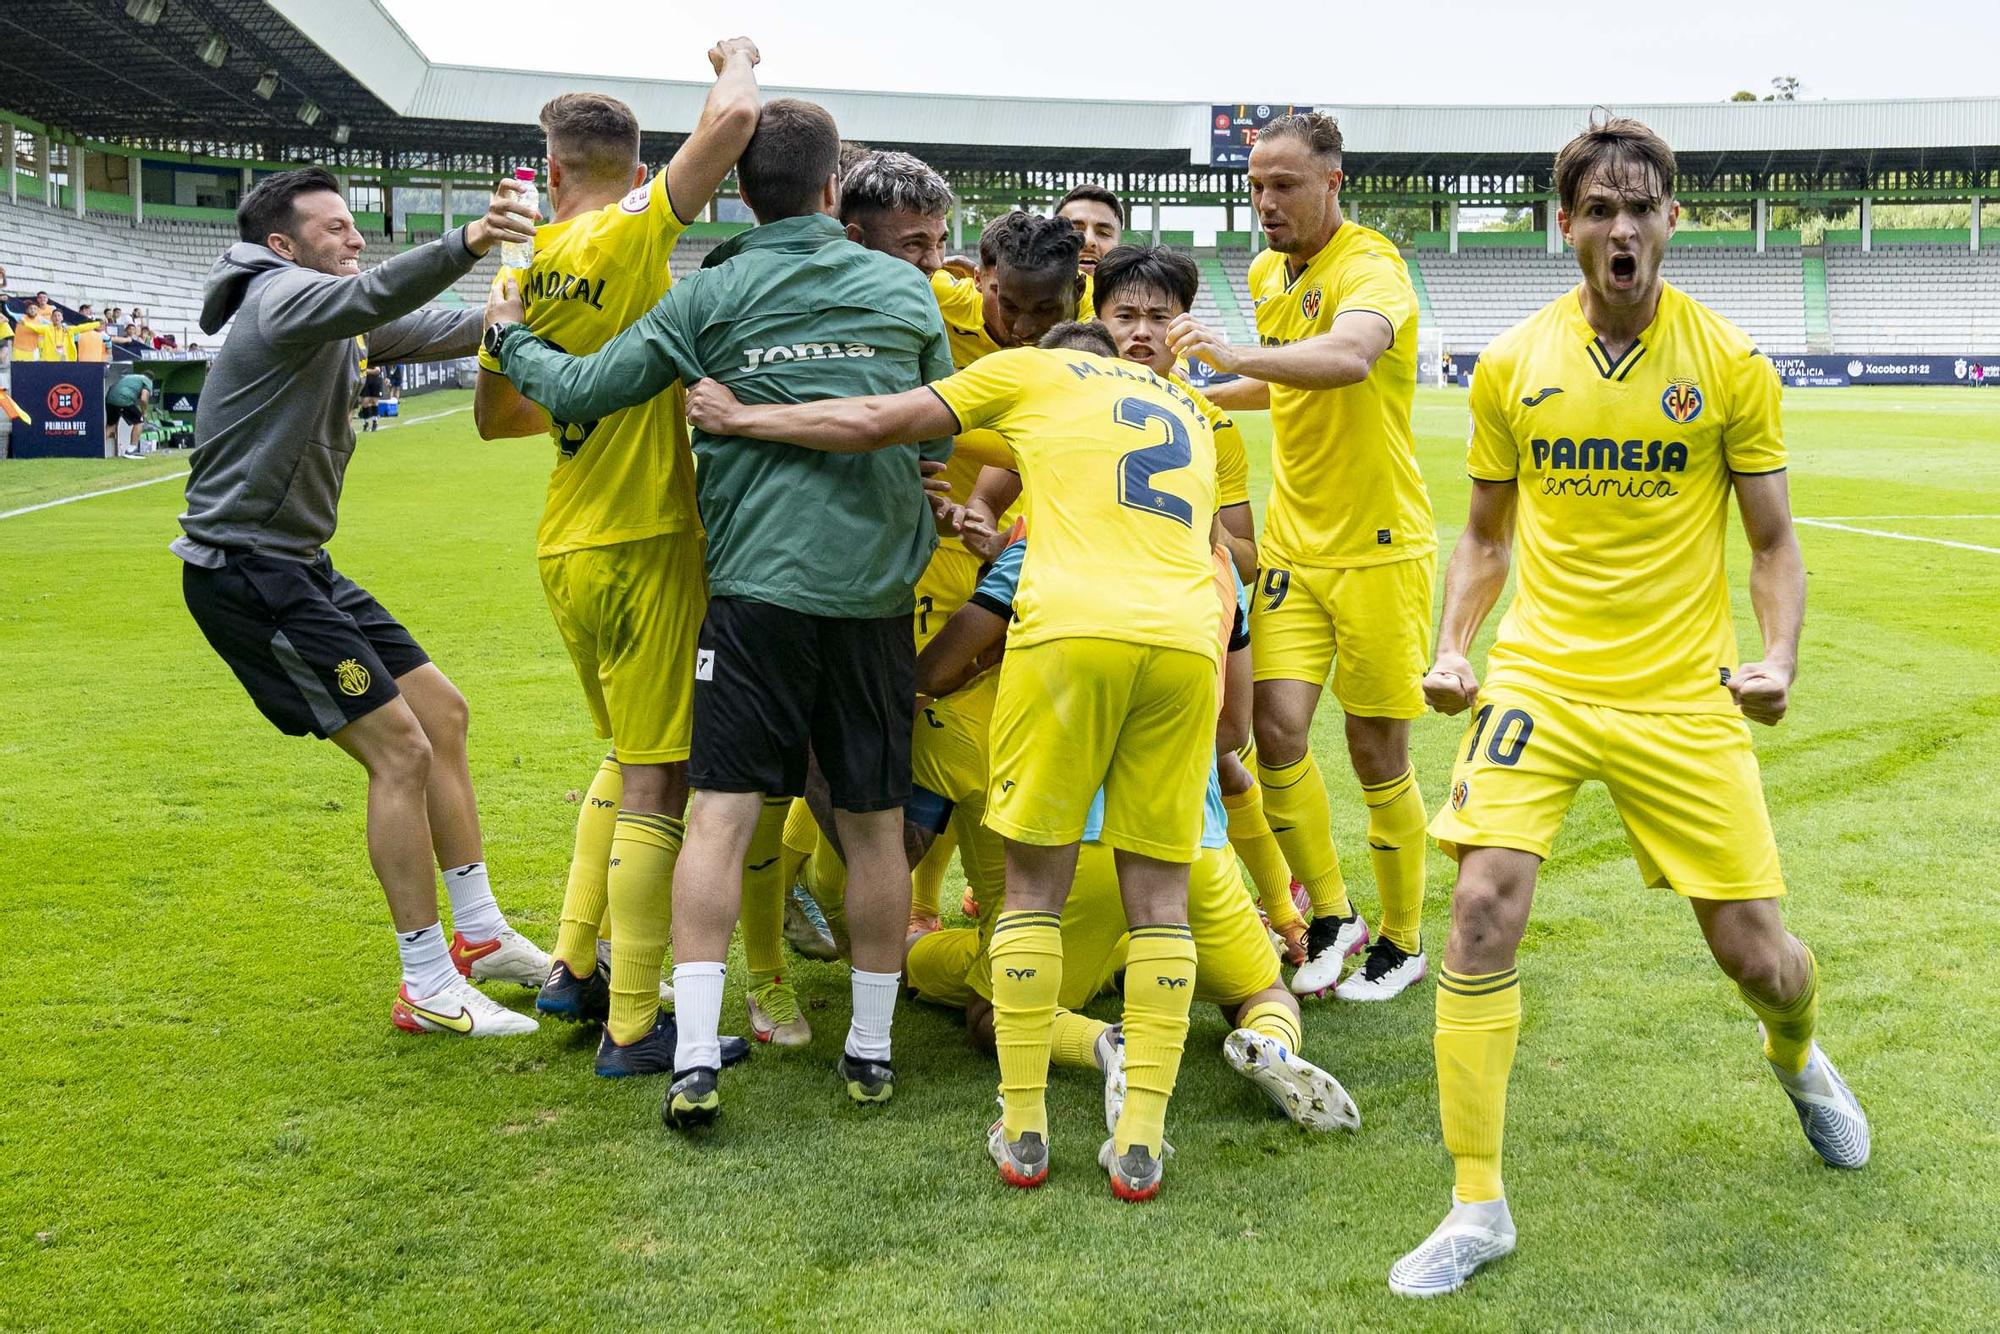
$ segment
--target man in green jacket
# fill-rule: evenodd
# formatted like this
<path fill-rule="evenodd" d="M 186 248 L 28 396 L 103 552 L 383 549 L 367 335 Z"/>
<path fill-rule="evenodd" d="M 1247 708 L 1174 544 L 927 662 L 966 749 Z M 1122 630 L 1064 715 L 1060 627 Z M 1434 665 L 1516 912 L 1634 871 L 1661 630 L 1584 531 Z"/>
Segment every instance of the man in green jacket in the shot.
<path fill-rule="evenodd" d="M 694 798 L 674 877 L 673 976 L 679 1022 L 674 1075 L 661 1115 L 676 1128 L 706 1124 L 717 1116 L 718 1031 L 727 944 L 739 911 L 744 861 L 766 807 L 803 794 L 809 750 L 826 776 L 847 861 L 854 1012 L 839 1068 L 856 1102 L 886 1102 L 893 1090 L 890 1036 L 911 887 L 902 839 L 915 694 L 912 590 L 936 542 L 919 459 L 943 460 L 949 438 L 855 455 L 695 432 L 697 499 L 706 534 L 710 600 L 697 647 L 689 779 Z M 488 306 L 487 346 L 517 389 L 559 422 L 587 422 L 665 391 L 675 380 L 718 379 L 746 402 L 788 403 L 908 390 L 950 375 L 953 366 L 936 304 L 916 267 L 850 242 L 836 219 L 839 136 L 831 116 L 815 104 L 784 98 L 767 104 L 737 168 L 743 196 L 760 225 L 720 246 L 647 315 L 591 356 L 569 357 L 526 331 L 519 302 L 504 287 Z"/>

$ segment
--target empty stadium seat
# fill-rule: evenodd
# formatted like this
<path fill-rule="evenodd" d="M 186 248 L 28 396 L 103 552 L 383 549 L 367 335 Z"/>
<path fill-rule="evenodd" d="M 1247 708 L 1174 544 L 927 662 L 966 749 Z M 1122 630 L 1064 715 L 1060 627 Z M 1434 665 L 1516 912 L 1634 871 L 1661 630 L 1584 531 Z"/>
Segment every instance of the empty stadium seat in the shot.
<path fill-rule="evenodd" d="M 1843 351 L 1868 352 L 1988 353 L 2000 347 L 2000 250 L 1973 251 L 1956 245 L 1896 245 L 1865 252 L 1855 245 L 1830 245 L 1825 249 L 1829 320 L 1835 347 Z"/>
<path fill-rule="evenodd" d="M 1446 349 L 1459 352 L 1477 352 L 1501 332 L 1579 283 L 1575 256 L 1523 249 L 1465 249 L 1456 254 L 1428 250 L 1416 254 Z M 1764 252 L 1687 247 L 1670 250 L 1661 271 L 1667 280 L 1736 323 L 1767 352 L 1797 354 L 1807 350 L 1801 252 L 1798 247 L 1774 247 Z"/>

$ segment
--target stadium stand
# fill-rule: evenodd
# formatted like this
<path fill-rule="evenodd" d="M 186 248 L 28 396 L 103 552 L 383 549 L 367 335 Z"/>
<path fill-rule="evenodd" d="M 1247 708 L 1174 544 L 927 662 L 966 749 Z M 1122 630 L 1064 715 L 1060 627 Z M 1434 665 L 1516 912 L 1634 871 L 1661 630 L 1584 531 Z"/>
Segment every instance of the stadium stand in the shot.
<path fill-rule="evenodd" d="M 1445 349 L 1455 352 L 1477 352 L 1506 328 L 1577 284 L 1578 276 L 1573 254 L 1550 255 L 1530 248 L 1468 248 L 1455 255 L 1433 251 L 1413 252 Z M 1666 278 L 1737 323 L 1768 352 L 1796 353 L 1808 350 L 1800 248 L 1778 246 L 1763 252 L 1675 246 L 1662 267 Z"/>
<path fill-rule="evenodd" d="M 2000 250 L 1971 251 L 1965 247 L 1936 244 L 1879 246 L 1867 253 L 1857 245 L 1827 245 L 1825 255 L 1828 316 L 1834 346 L 1873 352 L 1946 352 L 1958 349 L 1985 350 L 2000 342 Z"/>

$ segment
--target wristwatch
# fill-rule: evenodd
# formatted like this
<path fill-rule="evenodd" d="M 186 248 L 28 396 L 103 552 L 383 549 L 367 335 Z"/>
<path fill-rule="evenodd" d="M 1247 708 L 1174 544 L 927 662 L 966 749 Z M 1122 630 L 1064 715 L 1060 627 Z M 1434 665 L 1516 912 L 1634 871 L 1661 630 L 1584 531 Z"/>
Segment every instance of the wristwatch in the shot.
<path fill-rule="evenodd" d="M 501 350 L 506 334 L 513 329 L 527 327 L 518 321 L 500 321 L 486 327 L 482 339 L 483 350 L 496 361 L 501 360 Z"/>

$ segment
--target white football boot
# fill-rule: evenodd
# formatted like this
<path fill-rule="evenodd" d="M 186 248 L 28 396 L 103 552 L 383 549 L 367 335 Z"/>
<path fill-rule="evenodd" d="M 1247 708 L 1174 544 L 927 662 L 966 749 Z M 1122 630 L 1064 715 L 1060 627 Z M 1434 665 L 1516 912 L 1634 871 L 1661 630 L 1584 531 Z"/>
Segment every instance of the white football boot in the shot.
<path fill-rule="evenodd" d="M 1411 1297 L 1433 1297 L 1457 1291 L 1481 1266 L 1510 1254 L 1516 1247 L 1516 1231 L 1505 1199 L 1469 1204 L 1454 1200 L 1453 1208 L 1424 1242 L 1396 1262 L 1389 1271 L 1388 1284 L 1394 1294 Z"/>
<path fill-rule="evenodd" d="M 477 990 L 465 977 L 456 977 L 434 996 L 412 997 L 407 984 L 400 988 L 392 1008 L 392 1022 L 399 1028 L 415 1033 L 438 1032 L 470 1037 L 493 1037 L 525 1034 L 538 1031 L 535 1019 L 506 1008 Z"/>
<path fill-rule="evenodd" d="M 1359 1129 L 1361 1118 L 1357 1106 L 1334 1076 L 1291 1052 L 1268 1036 L 1245 1027 L 1230 1032 L 1223 1045 L 1224 1055 L 1231 1068 L 1257 1086 L 1288 1119 L 1305 1128 L 1320 1131 Z"/>
<path fill-rule="evenodd" d="M 450 948 L 451 959 L 460 974 L 474 981 L 500 981 L 538 989 L 548 977 L 551 965 L 550 957 L 532 942 L 511 927 L 506 927 L 492 940 L 472 941 L 454 930 Z"/>

